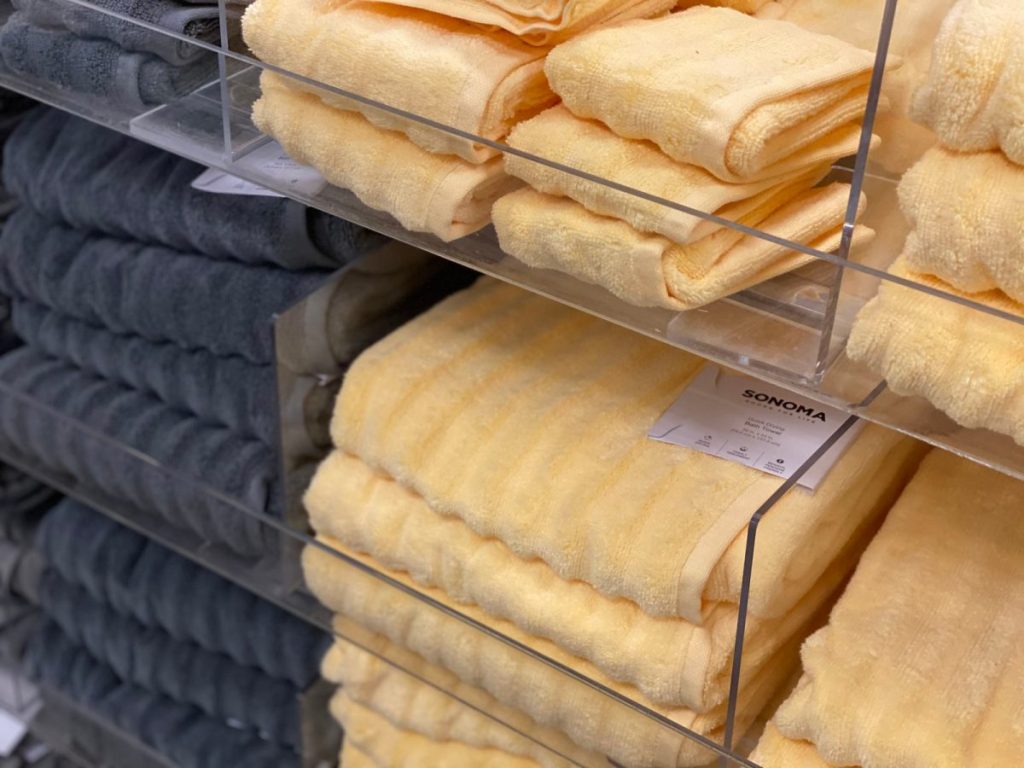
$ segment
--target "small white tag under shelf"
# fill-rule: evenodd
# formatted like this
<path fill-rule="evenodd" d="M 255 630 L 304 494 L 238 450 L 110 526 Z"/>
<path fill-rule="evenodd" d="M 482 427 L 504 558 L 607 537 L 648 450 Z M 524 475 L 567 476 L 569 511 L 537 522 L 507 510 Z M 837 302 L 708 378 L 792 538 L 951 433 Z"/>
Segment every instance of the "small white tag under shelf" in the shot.
<path fill-rule="evenodd" d="M 239 166 L 250 169 L 261 177 L 265 177 L 276 187 L 311 196 L 318 194 L 327 186 L 327 182 L 319 172 L 312 168 L 297 163 L 287 156 L 280 144 L 275 141 L 269 141 L 246 155 L 237 162 Z M 220 170 L 210 168 L 192 182 L 193 188 L 215 194 L 280 197 L 287 196 L 264 186 L 250 182 Z"/>
<path fill-rule="evenodd" d="M 845 412 L 750 377 L 708 363 L 649 431 L 648 438 L 689 448 L 787 479 L 814 454 L 849 417 Z M 830 448 L 821 459 L 800 478 L 797 483 L 813 491 L 863 427 L 858 423 Z"/>

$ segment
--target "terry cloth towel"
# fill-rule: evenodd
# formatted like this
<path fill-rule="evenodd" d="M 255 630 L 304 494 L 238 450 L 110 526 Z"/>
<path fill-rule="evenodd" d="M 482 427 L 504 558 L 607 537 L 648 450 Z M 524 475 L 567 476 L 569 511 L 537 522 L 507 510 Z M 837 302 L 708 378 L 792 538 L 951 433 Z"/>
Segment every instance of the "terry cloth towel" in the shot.
<path fill-rule="evenodd" d="M 111 41 L 125 50 L 156 54 L 173 66 L 182 66 L 208 54 L 204 48 L 151 30 L 132 22 L 75 4 L 72 0 L 13 0 L 14 7 L 25 14 L 28 21 L 39 26 L 64 28 L 81 38 L 98 38 Z M 219 13 L 217 4 L 182 3 L 177 0 L 93 0 L 95 5 L 194 39 L 210 43 L 219 42 Z"/>
<path fill-rule="evenodd" d="M 6 541 L 21 542 L 34 527 L 37 520 L 59 496 L 58 492 L 39 480 L 14 467 L 0 462 L 0 538 Z"/>
<path fill-rule="evenodd" d="M 494 204 L 493 217 L 501 249 L 531 267 L 557 270 L 603 287 L 627 303 L 679 310 L 693 309 L 802 266 L 815 258 L 773 242 L 725 227 L 686 246 L 660 236 L 641 233 L 623 221 L 594 214 L 575 202 L 526 189 L 511 193 Z M 763 201 L 761 210 L 753 213 L 758 229 L 793 242 L 799 242 L 829 253 L 839 246 L 851 188 L 844 184 L 833 184 L 826 188 L 807 191 L 772 211 L 773 200 Z M 785 199 L 799 183 L 777 193 Z M 862 228 L 861 237 L 870 236 L 870 231 Z"/>
<path fill-rule="evenodd" d="M 656 16 L 671 9 L 677 0 L 540 0 L 423 0 L 380 0 L 384 3 L 422 9 L 447 16 L 463 19 L 489 27 L 508 31 L 528 44 L 536 46 L 551 46 L 593 28 L 632 19 Z M 354 0 L 353 4 L 361 6 L 369 4 L 364 0 Z"/>
<path fill-rule="evenodd" d="M 894 508 L 864 557 L 826 627 L 808 639 L 802 651 L 804 678 L 773 719 L 784 737 L 812 742 L 824 760 L 839 766 L 900 766 L 904 768 L 941 768 L 1013 765 L 1024 750 L 1024 735 L 1019 726 L 1024 694 L 1019 683 L 1024 672 L 1024 567 L 1019 555 L 1024 542 L 1024 529 L 1019 514 L 1024 483 L 943 451 L 933 451 Z M 912 727 L 899 727 L 912 712 Z"/>
<path fill-rule="evenodd" d="M 268 739 L 292 747 L 301 743 L 298 701 L 301 691 L 289 682 L 272 677 L 253 667 L 239 665 L 223 654 L 208 651 L 192 642 L 177 640 L 162 629 L 149 627 L 94 600 L 84 588 L 67 582 L 54 571 L 48 571 L 42 579 L 40 606 L 71 640 L 85 647 L 98 660 L 110 666 L 120 679 L 201 709 L 207 715 L 223 720 L 233 720 L 245 727 L 257 729 Z"/>
<path fill-rule="evenodd" d="M 290 81 L 266 70 L 261 77 L 262 97 L 253 107 L 253 120 L 261 130 L 277 139 L 294 160 L 315 167 L 329 182 L 352 191 L 366 206 L 387 212 L 410 231 L 432 233 L 447 243 L 479 230 L 489 223 L 493 202 L 519 185 L 505 174 L 499 157 L 476 166 L 456 157 L 436 155 L 419 148 L 400 133 L 376 128 L 359 114 L 332 108 L 315 95 L 290 86 Z"/>
<path fill-rule="evenodd" d="M 334 268 L 388 242 L 383 236 L 283 198 L 226 196 L 197 191 L 190 184 L 205 170 L 202 166 L 98 125 L 54 109 L 41 109 L 32 114 L 4 147 L 3 184 L 27 205 L 50 220 L 118 238 L 165 246 L 184 252 L 250 263 L 275 264 L 289 269 Z"/>
<path fill-rule="evenodd" d="M 701 166 L 725 181 L 749 181 L 775 177 L 856 152 L 874 56 L 832 37 L 812 33 L 785 22 L 753 19 L 731 9 L 696 7 L 661 19 L 635 21 L 594 32 L 554 48 L 544 67 L 552 87 L 577 117 L 599 119 L 621 137 L 652 140 L 669 156 L 681 162 Z"/>
<path fill-rule="evenodd" d="M 0 242 L 5 257 L 0 267 L 0 289 L 8 295 L 31 300 L 79 320 L 104 327 L 117 334 L 131 333 L 153 341 L 170 341 L 188 349 L 204 348 L 217 355 L 239 355 L 258 365 L 273 363 L 272 318 L 319 288 L 328 273 L 317 271 L 296 272 L 213 260 L 140 243 L 99 236 L 50 222 L 24 207 L 5 224 Z"/>
<path fill-rule="evenodd" d="M 275 452 L 262 442 L 201 421 L 146 394 L 94 376 L 26 347 L 0 358 L 0 382 L 19 396 L 0 397 L 0 437 L 14 449 L 54 472 L 67 473 L 94 492 L 118 498 L 136 507 L 142 514 L 156 514 L 172 524 L 247 556 L 261 556 L 270 542 L 262 521 L 252 513 L 280 514 L 281 502 L 277 481 L 278 461 Z"/>
<path fill-rule="evenodd" d="M 748 14 L 753 14 L 757 12 L 771 0 L 678 0 L 676 8 L 685 9 L 698 5 L 730 8 Z"/>
<path fill-rule="evenodd" d="M 999 152 L 963 154 L 936 147 L 904 176 L 899 187 L 900 205 L 912 228 L 904 248 L 904 257 L 908 269 L 937 277 L 965 294 L 1001 290 L 1017 302 L 1024 302 L 1024 220 L 1020 217 L 1024 206 L 1024 168 L 1011 163 Z"/>
<path fill-rule="evenodd" d="M 205 350 L 186 350 L 172 343 L 149 342 L 138 336 L 115 334 L 95 325 L 74 320 L 29 301 L 17 300 L 14 309 L 14 328 L 34 350 L 71 363 L 86 372 L 155 396 L 169 406 L 197 416 L 201 421 L 225 426 L 244 435 L 256 437 L 270 446 L 277 441 L 277 400 L 274 366 L 253 364 L 238 356 L 218 357 Z"/>
<path fill-rule="evenodd" d="M 173 552 L 73 500 L 65 499 L 49 513 L 40 527 L 37 543 L 46 560 L 68 582 L 84 587 L 94 599 L 148 626 L 162 629 L 179 641 L 190 641 L 211 652 L 223 654 L 240 665 L 251 666 L 304 690 L 317 678 L 317 668 L 329 643 L 329 635 L 213 572 Z"/>
<path fill-rule="evenodd" d="M 582 750 L 560 732 L 539 726 L 520 711 L 505 706 L 485 692 L 468 686 L 451 672 L 429 664 L 417 655 L 377 636 L 367 646 L 380 656 L 338 639 L 324 658 L 322 668 L 324 678 L 341 686 L 346 697 L 377 713 L 399 730 L 419 733 L 436 742 L 457 742 L 482 749 L 495 749 L 535 761 L 546 768 L 566 768 L 570 765 L 596 766 L 608 764 L 604 758 Z"/>
<path fill-rule="evenodd" d="M 40 80 L 83 96 L 100 100 L 107 106 L 138 112 L 175 100 L 197 89 L 217 74 L 217 62 L 215 54 L 207 52 L 195 61 L 180 67 L 170 65 L 155 55 L 128 51 L 107 40 L 79 37 L 69 31 L 32 25 L 21 12 L 12 15 L 0 31 L 0 55 L 6 65 L 15 75 L 32 80 Z"/>
<path fill-rule="evenodd" d="M 420 588 L 402 572 L 390 570 L 322 536 L 321 542 L 401 584 L 406 589 L 398 589 L 363 570 L 346 566 L 341 559 L 317 546 L 307 547 L 302 558 L 307 584 L 320 601 L 338 613 L 336 631 L 344 636 L 349 619 L 423 657 L 426 661 L 447 668 L 469 685 L 483 689 L 506 705 L 520 710 L 539 724 L 562 731 L 580 747 L 637 768 L 684 768 L 707 765 L 714 757 L 688 737 L 676 733 L 589 686 L 575 682 L 564 673 L 451 616 L 447 611 L 456 611 L 537 652 L 693 731 L 720 741 L 725 719 L 725 705 L 702 715 L 680 707 L 658 707 L 632 686 L 616 683 L 587 662 L 572 656 L 547 640 L 524 633 L 508 622 L 495 619 L 476 607 L 457 604 L 440 590 Z M 737 733 L 745 732 L 756 714 L 795 667 L 800 638 L 790 641 L 748 684 L 737 715 Z M 413 589 L 445 607 L 445 612 L 430 607 L 404 590 Z"/>
<path fill-rule="evenodd" d="M 883 281 L 876 296 L 861 310 L 852 329 L 847 348 L 848 356 L 885 378 L 889 388 L 899 395 L 923 397 L 966 428 L 985 428 L 1011 436 L 1019 445 L 1024 443 L 1024 326 L 912 289 Z M 995 291 L 978 294 L 960 294 L 952 287 L 932 277 L 911 272 L 901 258 L 889 270 L 894 274 L 1024 318 L 1024 306 Z"/>
<path fill-rule="evenodd" d="M 237 728 L 223 721 L 204 715 L 199 709 L 120 680 L 109 667 L 96 660 L 86 649 L 71 641 L 53 622 L 42 622 L 29 643 L 25 666 L 28 676 L 38 684 L 58 690 L 123 731 L 141 740 L 182 768 L 219 768 L 223 766 L 245 766 L 249 768 L 298 768 L 300 761 L 296 752 L 284 746 L 265 740 L 255 730 Z"/>
<path fill-rule="evenodd" d="M 585 582 L 564 582 L 543 561 L 519 559 L 497 539 L 483 539 L 457 518 L 437 516 L 421 498 L 375 473 L 358 460 L 336 451 L 321 467 L 305 500 L 315 529 L 391 568 L 407 572 L 418 584 L 441 588 L 454 601 L 477 605 L 492 615 L 509 620 L 529 634 L 547 638 L 573 654 L 587 660 L 614 679 L 632 683 L 654 702 L 705 711 L 721 704 L 726 699 L 738 611 L 735 605 L 704 606 L 708 615 L 701 627 L 677 618 L 651 619 L 629 600 L 608 600 Z M 752 616 L 748 624 L 744 674 L 749 677 L 816 613 L 854 564 L 874 526 L 869 524 L 823 575 L 807 586 L 800 602 L 778 620 L 765 621 Z"/>
<path fill-rule="evenodd" d="M 503 138 L 515 123 L 556 102 L 543 73 L 544 50 L 531 47 L 504 33 L 486 31 L 452 18 L 384 5 L 353 7 L 331 0 L 258 0 L 247 11 L 243 20 L 246 43 L 260 59 L 311 79 L 493 141 Z M 475 164 L 496 157 L 499 151 L 318 88 L 317 92 L 329 105 L 359 112 L 378 128 L 403 132 L 418 146 L 431 152 L 456 155 Z M 446 14 L 449 0 L 442 0 Z"/>
<path fill-rule="evenodd" d="M 780 733 L 773 722 L 768 722 L 754 752 L 750 756 L 750 760 L 763 768 L 839 768 L 825 762 L 808 741 L 788 739 Z"/>
<path fill-rule="evenodd" d="M 651 616 L 678 616 L 700 624 L 705 604 L 737 600 L 745 546 L 745 527 L 754 511 L 779 487 L 781 480 L 743 466 L 648 438 L 647 432 L 701 368 L 703 360 L 520 289 L 491 280 L 483 280 L 438 305 L 366 351 L 349 370 L 335 410 L 331 433 L 336 445 L 420 494 L 437 513 L 460 518 L 480 536 L 500 538 L 519 558 L 542 558 L 563 580 L 585 580 L 606 596 L 629 598 Z M 751 610 L 760 617 L 785 615 L 845 545 L 850 535 L 893 490 L 869 481 L 887 460 L 886 454 L 907 451 L 903 439 L 885 430 L 868 428 L 813 494 L 797 487 L 767 513 L 760 526 L 758 564 L 752 587 Z"/>
<path fill-rule="evenodd" d="M 943 22 L 934 46 L 931 67 L 924 83 L 913 98 L 912 117 L 935 131 L 944 145 L 959 151 L 1001 150 L 1014 162 L 1024 165 L 1024 6 L 1017 0 L 959 0 Z"/>

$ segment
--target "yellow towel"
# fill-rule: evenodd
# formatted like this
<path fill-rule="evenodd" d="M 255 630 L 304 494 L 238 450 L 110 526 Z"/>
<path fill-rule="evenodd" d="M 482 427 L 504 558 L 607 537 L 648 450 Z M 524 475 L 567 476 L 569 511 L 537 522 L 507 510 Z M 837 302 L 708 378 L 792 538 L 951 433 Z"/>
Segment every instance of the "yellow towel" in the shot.
<path fill-rule="evenodd" d="M 1024 165 L 1024 5 L 1018 0 L 959 0 L 944 21 L 934 46 L 931 66 L 926 80 L 914 97 L 912 113 L 914 118 L 932 128 L 947 147 L 962 151 L 1002 150 L 1014 162 Z"/>
<path fill-rule="evenodd" d="M 812 33 L 785 22 L 754 19 L 733 10 L 700 6 L 656 20 L 636 21 L 594 32 L 554 48 L 544 67 L 551 85 L 574 115 L 600 120 L 622 137 L 652 140 L 668 155 L 681 162 L 698 165 L 727 181 L 740 181 L 775 177 L 820 164 L 821 159 L 855 151 L 874 56 L 832 37 Z"/>
<path fill-rule="evenodd" d="M 660 236 L 644 234 L 618 219 L 597 215 L 569 199 L 553 197 L 524 188 L 499 199 L 491 212 L 502 250 L 532 267 L 558 270 L 603 287 L 629 304 L 680 310 L 692 310 L 804 265 L 815 258 L 759 237 L 745 235 L 726 226 L 689 245 L 680 245 Z M 761 197 L 760 206 L 743 217 L 762 231 L 830 253 L 838 247 L 850 192 L 849 185 L 837 184 L 792 195 L 807 182 L 794 182 Z M 861 242 L 874 233 L 861 226 L 858 236 Z M 792 198 L 776 209 L 778 198 Z"/>
<path fill-rule="evenodd" d="M 735 604 L 706 604 L 704 625 L 697 626 L 680 619 L 652 619 L 627 599 L 608 600 L 584 582 L 563 582 L 540 560 L 521 560 L 499 541 L 480 537 L 459 519 L 438 517 L 421 498 L 371 470 L 359 460 L 336 451 L 320 468 L 305 499 L 314 529 L 391 568 L 408 572 L 418 584 L 441 588 L 453 601 L 480 606 L 492 616 L 509 620 L 526 633 L 549 639 L 567 651 L 589 661 L 611 678 L 633 684 L 657 704 L 682 705 L 699 712 L 719 706 L 727 696 L 738 612 Z M 848 574 L 875 526 L 869 517 L 824 574 L 798 586 L 802 598 L 787 614 L 771 621 L 752 618 L 748 624 L 744 674 L 751 675 L 811 618 Z"/>
<path fill-rule="evenodd" d="M 427 768 L 431 766 L 443 766 L 447 768 L 538 768 L 539 764 L 531 759 L 514 756 L 496 749 L 481 749 L 454 741 L 434 741 L 416 732 L 399 729 L 373 710 L 353 701 L 342 688 L 331 698 L 330 712 L 343 727 L 345 741 L 368 758 L 379 768 Z"/>
<path fill-rule="evenodd" d="M 372 759 L 360 750 L 350 743 L 346 741 L 343 745 L 339 758 L 339 768 L 378 768 Z"/>
<path fill-rule="evenodd" d="M 824 762 L 810 742 L 788 739 L 780 733 L 773 722 L 768 722 L 755 750 L 750 756 L 750 760 L 763 768 L 840 768 Z M 912 722 L 907 720 L 908 727 L 912 727 Z M 842 768 L 853 768 L 844 766 Z"/>
<path fill-rule="evenodd" d="M 380 0 L 381 2 L 425 10 L 508 31 L 531 46 L 551 46 L 589 29 L 631 19 L 655 16 L 672 8 L 677 0 L 543 0 L 539 2 L 532 0 Z M 365 0 L 354 0 L 354 4 L 363 5 Z"/>
<path fill-rule="evenodd" d="M 848 355 L 885 378 L 890 388 L 898 394 L 924 397 L 965 428 L 985 428 L 1011 436 L 1018 444 L 1024 445 L 1024 329 L 1022 325 L 907 288 L 883 282 L 876 297 L 860 311 L 848 341 Z M 1024 306 L 1007 298 L 1003 293 L 994 291 L 965 297 L 1024 318 Z M 901 258 L 890 270 L 895 274 L 955 294 L 955 289 L 934 278 L 910 272 Z"/>
<path fill-rule="evenodd" d="M 964 293 L 979 293 L 999 289 L 1017 301 L 1024 301 L 1024 182 L 1024 168 L 1011 163 L 999 152 L 964 154 L 938 148 L 930 151 L 901 181 L 899 189 L 901 207 L 913 229 L 906 242 L 904 255 L 907 266 L 912 271 L 936 276 Z"/>
<path fill-rule="evenodd" d="M 1018 765 L 1024 749 L 1021 715 L 1024 705 L 1024 571 L 1024 522 L 1020 515 L 1024 483 L 943 451 L 933 451 L 888 517 L 831 616 L 829 624 L 806 642 L 802 652 L 805 677 L 774 718 L 777 728 L 785 737 L 812 742 L 823 759 L 836 765 L 895 766 L 902 768 L 952 768 Z"/>
<path fill-rule="evenodd" d="M 704 600 L 736 601 L 743 560 L 742 533 L 754 510 L 779 487 L 780 479 L 718 458 L 652 440 L 645 434 L 704 364 L 701 359 L 507 284 L 486 279 L 433 308 L 365 352 L 349 370 L 332 419 L 334 443 L 422 495 L 436 512 L 461 518 L 479 535 L 500 538 L 519 558 L 542 558 L 562 579 L 587 581 L 606 596 L 629 598 L 651 616 L 679 616 L 699 624 Z M 908 443 L 888 430 L 867 428 L 815 492 L 795 488 L 764 518 L 751 607 L 758 616 L 781 616 L 803 595 L 801 585 L 823 572 L 848 535 L 892 490 L 889 483 L 870 483 L 890 452 L 903 455 L 896 463 L 905 464 Z M 824 548 L 825 533 L 838 524 L 846 531 Z"/>
<path fill-rule="evenodd" d="M 684 9 L 699 5 L 731 8 L 740 12 L 748 14 L 753 14 L 760 10 L 769 0 L 679 0 L 677 4 L 677 8 Z"/>
<path fill-rule="evenodd" d="M 746 183 L 726 183 L 699 167 L 674 161 L 649 142 L 623 139 L 597 121 L 578 119 L 563 106 L 554 107 L 519 125 L 509 134 L 509 145 L 532 154 L 704 212 L 752 226 L 800 192 L 814 185 L 830 171 L 830 161 L 815 169 L 777 179 Z M 622 219 L 640 232 L 659 234 L 679 244 L 690 243 L 720 230 L 721 226 L 707 221 L 518 156 L 510 154 L 505 157 L 506 170 L 542 193 L 571 198 L 594 213 Z"/>
<path fill-rule="evenodd" d="M 429 664 L 416 654 L 396 646 L 385 638 L 378 636 L 372 640 L 372 649 L 394 663 L 399 664 L 399 668 L 348 642 L 337 640 L 323 660 L 322 669 L 325 678 L 340 685 L 349 698 L 380 714 L 401 730 L 416 732 L 436 742 L 454 741 L 482 749 L 494 749 L 533 760 L 546 768 L 566 768 L 570 765 L 598 766 L 606 764 L 604 758 L 580 749 L 561 732 L 539 726 L 523 713 L 504 705 L 485 692 L 463 683 L 454 673 Z"/>
<path fill-rule="evenodd" d="M 247 11 L 243 20 L 246 43 L 260 59 L 296 73 L 490 140 L 502 139 L 519 119 L 529 117 L 555 101 L 543 75 L 544 52 L 499 32 L 489 32 L 450 18 L 378 4 L 350 8 L 335 0 L 257 0 Z M 496 150 L 323 90 L 319 93 L 330 105 L 360 112 L 378 127 L 403 132 L 419 146 L 432 152 L 457 155 L 470 162 L 482 162 L 498 155 Z"/>
<path fill-rule="evenodd" d="M 503 172 L 500 158 L 475 166 L 459 159 L 431 154 L 419 148 L 401 134 L 376 128 L 358 114 L 331 108 L 315 95 L 290 86 L 291 81 L 266 70 L 261 77 L 262 97 L 253 107 L 253 119 L 258 128 L 278 140 L 292 159 L 316 167 L 329 182 L 351 190 L 366 206 L 389 213 L 410 231 L 432 233 L 444 241 L 455 240 L 488 225 L 493 202 L 518 184 Z"/>
<path fill-rule="evenodd" d="M 635 768 L 653 768 L 703 766 L 715 757 L 687 737 L 679 735 L 589 686 L 577 683 L 561 672 L 359 570 L 346 566 L 339 558 L 312 545 L 303 552 L 303 566 L 307 584 L 320 601 L 339 614 L 336 629 L 343 636 L 350 620 L 422 656 L 429 662 L 448 668 L 470 685 L 482 688 L 506 705 L 520 710 L 540 724 L 562 731 L 579 746 Z M 339 542 L 320 536 L 324 544 L 362 562 L 447 607 L 452 608 L 547 657 L 692 730 L 721 740 L 725 717 L 724 706 L 700 716 L 685 708 L 657 707 L 633 687 L 613 682 L 590 664 L 569 655 L 550 642 L 523 633 L 507 622 L 494 619 L 475 607 L 455 604 L 441 590 L 416 587 L 404 573 L 382 568 L 379 563 L 344 548 Z M 762 707 L 794 669 L 800 639 L 791 640 L 745 687 L 737 718 L 738 733 L 744 733 Z"/>

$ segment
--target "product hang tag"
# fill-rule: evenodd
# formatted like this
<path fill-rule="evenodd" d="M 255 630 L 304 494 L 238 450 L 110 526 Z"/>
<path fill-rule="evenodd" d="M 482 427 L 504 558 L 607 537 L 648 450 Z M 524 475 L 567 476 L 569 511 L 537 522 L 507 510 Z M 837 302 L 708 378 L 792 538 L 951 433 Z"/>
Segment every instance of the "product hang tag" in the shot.
<path fill-rule="evenodd" d="M 742 374 L 732 372 L 708 363 L 648 432 L 648 438 L 693 449 L 783 478 L 789 478 L 826 442 L 848 417 L 845 412 Z M 833 445 L 798 481 L 798 485 L 814 490 L 862 429 L 864 424 L 858 423 Z"/>
<path fill-rule="evenodd" d="M 268 141 L 235 162 L 239 167 L 250 170 L 259 178 L 264 178 L 275 187 L 290 192 L 312 196 L 320 193 L 327 185 L 326 179 L 315 169 L 300 164 L 289 158 L 277 141 Z M 287 195 L 216 169 L 208 169 L 192 182 L 192 188 L 210 193 L 252 196 L 286 197 Z"/>

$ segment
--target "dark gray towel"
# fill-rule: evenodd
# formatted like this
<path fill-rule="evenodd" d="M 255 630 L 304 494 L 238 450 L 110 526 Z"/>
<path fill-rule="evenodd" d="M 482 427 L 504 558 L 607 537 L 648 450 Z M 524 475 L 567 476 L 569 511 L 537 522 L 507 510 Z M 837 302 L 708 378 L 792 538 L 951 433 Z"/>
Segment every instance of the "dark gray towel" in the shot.
<path fill-rule="evenodd" d="M 0 462 L 0 539 L 16 543 L 20 543 L 30 538 L 44 512 L 54 504 L 59 497 L 57 492 L 41 481 L 16 468 Z"/>
<path fill-rule="evenodd" d="M 116 334 L 99 327 L 72 319 L 30 301 L 16 300 L 14 310 L 14 330 L 32 347 L 50 356 L 71 362 L 78 368 L 153 395 L 174 408 L 193 413 L 203 421 L 222 425 L 272 445 L 277 442 L 277 410 L 274 366 L 254 364 L 238 356 L 218 357 L 205 350 L 186 350 L 172 343 L 151 342 L 137 336 Z"/>
<path fill-rule="evenodd" d="M 147 626 L 92 598 L 86 590 L 65 580 L 52 569 L 43 576 L 40 594 L 40 605 L 46 615 L 56 622 L 70 639 L 86 648 L 98 660 L 110 666 L 120 679 L 201 709 L 210 716 L 225 720 L 232 719 L 257 730 L 270 740 L 297 747 L 301 740 L 297 703 L 301 692 L 291 683 L 268 675 L 254 667 L 241 665 L 222 654 L 209 651 L 190 641 L 177 640 L 164 630 Z"/>
<path fill-rule="evenodd" d="M 16 212 L 7 223 L 0 238 L 0 251 L 5 255 L 0 267 L 0 291 L 10 296 L 30 299 L 74 318 L 107 328 L 114 333 L 132 333 L 154 341 L 171 341 L 185 348 L 204 348 L 218 355 L 240 355 L 257 364 L 273 363 L 272 317 L 311 293 L 325 278 L 326 273 L 316 271 L 294 272 L 274 268 L 219 261 L 134 242 L 93 235 L 48 221 L 26 207 Z"/>
<path fill-rule="evenodd" d="M 192 530 L 207 541 L 219 543 L 245 556 L 261 555 L 266 549 L 265 523 L 211 493 L 221 494 L 248 510 L 278 514 L 281 506 L 277 485 L 278 467 L 276 454 L 261 441 L 244 437 L 228 429 L 202 423 L 192 415 L 173 409 L 151 396 L 92 375 L 25 346 L 0 358 L 0 382 L 22 398 L 5 394 L 0 400 L 0 435 L 12 450 L 28 455 L 52 471 L 66 473 L 93 490 L 130 503 L 141 511 L 157 514 L 177 527 Z"/>
<path fill-rule="evenodd" d="M 185 252 L 252 263 L 270 263 L 293 269 L 334 266 L 347 263 L 387 242 L 386 237 L 283 198 L 230 196 L 197 191 L 190 184 L 205 169 L 192 162 L 61 111 L 46 108 L 36 111 L 12 136 L 4 151 L 4 184 L 25 203 L 49 219 L 123 239 L 162 245 Z"/>
<path fill-rule="evenodd" d="M 155 54 L 172 65 L 179 66 L 193 62 L 205 52 L 201 47 L 148 29 L 137 24 L 78 5 L 70 0 L 13 0 L 14 7 L 23 13 L 30 22 L 37 25 L 64 28 L 82 38 L 99 38 L 113 42 L 125 50 Z M 194 39 L 210 43 L 219 43 L 219 11 L 216 3 L 204 4 L 185 4 L 172 0 L 91 0 L 98 6 Z"/>
<path fill-rule="evenodd" d="M 69 31 L 32 25 L 19 13 L 14 13 L 0 31 L 0 54 L 8 68 L 16 75 L 31 80 L 40 80 L 81 95 L 101 100 L 104 104 L 138 112 L 175 100 L 197 89 L 217 76 L 217 57 L 211 52 L 205 52 L 191 64 L 174 67 L 155 55 L 128 51 L 107 40 L 79 37 Z"/>
<path fill-rule="evenodd" d="M 191 641 L 210 651 L 224 654 L 239 664 L 252 666 L 305 690 L 318 676 L 319 663 L 329 644 L 329 635 L 218 575 L 140 535 L 73 500 L 64 499 L 44 518 L 36 542 L 46 561 L 67 581 L 84 587 L 93 598 L 148 626 L 161 628 L 177 639 Z"/>
<path fill-rule="evenodd" d="M 67 637 L 56 623 L 47 621 L 40 624 L 33 636 L 26 655 L 26 668 L 30 677 L 40 684 L 59 691 L 95 714 L 106 719 L 164 755 L 181 768 L 298 768 L 301 761 L 294 751 L 262 738 L 251 729 L 237 728 L 202 713 L 199 709 L 120 680 L 112 669 L 96 659 L 84 648 Z"/>

